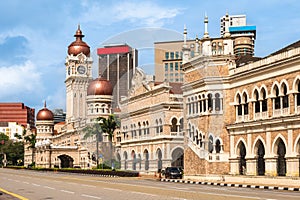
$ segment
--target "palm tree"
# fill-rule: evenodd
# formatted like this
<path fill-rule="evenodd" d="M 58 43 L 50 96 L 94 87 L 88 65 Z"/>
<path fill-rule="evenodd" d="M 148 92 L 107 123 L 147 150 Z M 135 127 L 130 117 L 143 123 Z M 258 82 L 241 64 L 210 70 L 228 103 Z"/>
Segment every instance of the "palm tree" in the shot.
<path fill-rule="evenodd" d="M 102 133 L 103 133 L 101 128 L 99 124 L 100 123 L 95 123 L 93 124 L 92 124 L 84 128 L 83 131 L 85 133 L 83 139 L 88 139 L 86 138 L 93 136 L 91 135 L 96 135 L 96 154 L 97 158 L 96 159 L 97 167 L 98 169 L 99 161 L 99 140 L 103 141 L 102 140 Z"/>
<path fill-rule="evenodd" d="M 36 147 L 35 149 L 36 140 L 36 136 L 33 132 L 32 134 L 28 135 L 27 134 L 24 138 L 25 141 L 29 143 L 29 146 L 27 148 L 32 150 L 32 164 L 30 165 L 34 166 L 35 165 L 34 158 L 35 151 Z"/>
<path fill-rule="evenodd" d="M 97 120 L 98 121 L 101 128 L 103 132 L 108 134 L 108 138 L 110 143 L 110 155 L 111 161 L 110 159 L 110 164 L 113 170 L 113 168 L 112 163 L 113 165 L 112 154 L 112 140 L 114 135 L 114 131 L 119 127 L 120 127 L 120 123 L 119 119 L 115 117 L 116 116 L 112 114 L 107 117 L 108 118 L 102 117 L 98 117 Z"/>

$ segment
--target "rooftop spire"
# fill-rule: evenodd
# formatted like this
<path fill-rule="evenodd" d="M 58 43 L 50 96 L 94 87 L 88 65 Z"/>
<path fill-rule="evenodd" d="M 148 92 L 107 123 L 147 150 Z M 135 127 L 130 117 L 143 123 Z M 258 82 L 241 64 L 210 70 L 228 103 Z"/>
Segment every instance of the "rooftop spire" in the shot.
<path fill-rule="evenodd" d="M 209 38 L 208 27 L 208 18 L 205 12 L 204 24 L 205 26 L 204 34 L 203 38 Z"/>
<path fill-rule="evenodd" d="M 46 99 L 44 102 L 44 108 L 48 107 L 46 105 Z"/>

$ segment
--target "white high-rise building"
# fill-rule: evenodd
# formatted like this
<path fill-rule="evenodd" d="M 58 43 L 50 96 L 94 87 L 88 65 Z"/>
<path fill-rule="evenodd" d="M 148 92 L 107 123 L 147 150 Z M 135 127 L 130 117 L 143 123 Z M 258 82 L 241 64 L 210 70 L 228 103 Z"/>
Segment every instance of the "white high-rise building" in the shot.
<path fill-rule="evenodd" d="M 229 15 L 229 27 L 236 26 L 246 26 L 246 15 Z M 225 23 L 226 15 L 224 15 L 224 16 L 220 18 L 220 32 L 221 38 L 224 34 L 225 32 Z"/>

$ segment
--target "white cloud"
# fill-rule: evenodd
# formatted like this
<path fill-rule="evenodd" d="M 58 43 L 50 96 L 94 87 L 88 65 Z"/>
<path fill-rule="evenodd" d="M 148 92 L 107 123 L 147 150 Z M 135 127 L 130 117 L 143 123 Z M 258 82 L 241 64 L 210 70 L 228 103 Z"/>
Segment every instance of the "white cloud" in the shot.
<path fill-rule="evenodd" d="M 166 20 L 171 19 L 177 16 L 180 12 L 180 10 L 176 8 L 165 8 L 151 2 L 122 2 L 124 3 L 117 4 L 113 9 L 116 15 L 115 18 L 120 21 L 124 20 L 128 20 L 134 23 L 138 23 L 143 25 L 150 26 L 160 27 L 163 26 Z"/>
<path fill-rule="evenodd" d="M 0 83 L 0 92 L 1 96 L 5 97 L 6 96 L 15 96 L 13 95 L 21 96 L 21 94 L 32 93 L 34 93 L 40 90 L 41 90 L 41 75 L 38 71 L 35 66 L 31 61 L 27 61 L 22 65 L 14 65 L 6 67 L 0 67 L 1 80 Z"/>
<path fill-rule="evenodd" d="M 87 0 L 82 1 L 82 6 L 87 8 L 87 10 L 80 19 L 84 22 L 90 22 L 97 23 L 103 25 L 107 25 L 118 22 L 127 21 L 135 25 L 141 26 L 162 27 L 167 21 L 172 19 L 181 13 L 181 9 L 177 8 L 163 7 L 153 2 L 146 2 L 132 1 L 128 2 L 124 1 L 108 5 L 92 2 L 87 3 Z"/>

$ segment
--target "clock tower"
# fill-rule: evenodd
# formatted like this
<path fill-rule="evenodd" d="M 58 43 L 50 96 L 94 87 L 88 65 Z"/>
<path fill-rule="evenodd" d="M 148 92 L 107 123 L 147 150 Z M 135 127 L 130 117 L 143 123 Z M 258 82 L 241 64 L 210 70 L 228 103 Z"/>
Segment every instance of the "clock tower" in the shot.
<path fill-rule="evenodd" d="M 86 114 L 87 106 L 86 101 L 87 89 L 89 84 L 92 79 L 92 65 L 93 61 L 90 55 L 90 48 L 82 39 L 84 36 L 81 31 L 79 25 L 74 37 L 77 39 L 68 46 L 68 53 L 65 64 L 66 68 L 66 78 L 65 82 L 66 86 L 66 122 L 68 123 L 77 121 L 82 119 L 86 119 L 87 113 Z"/>

